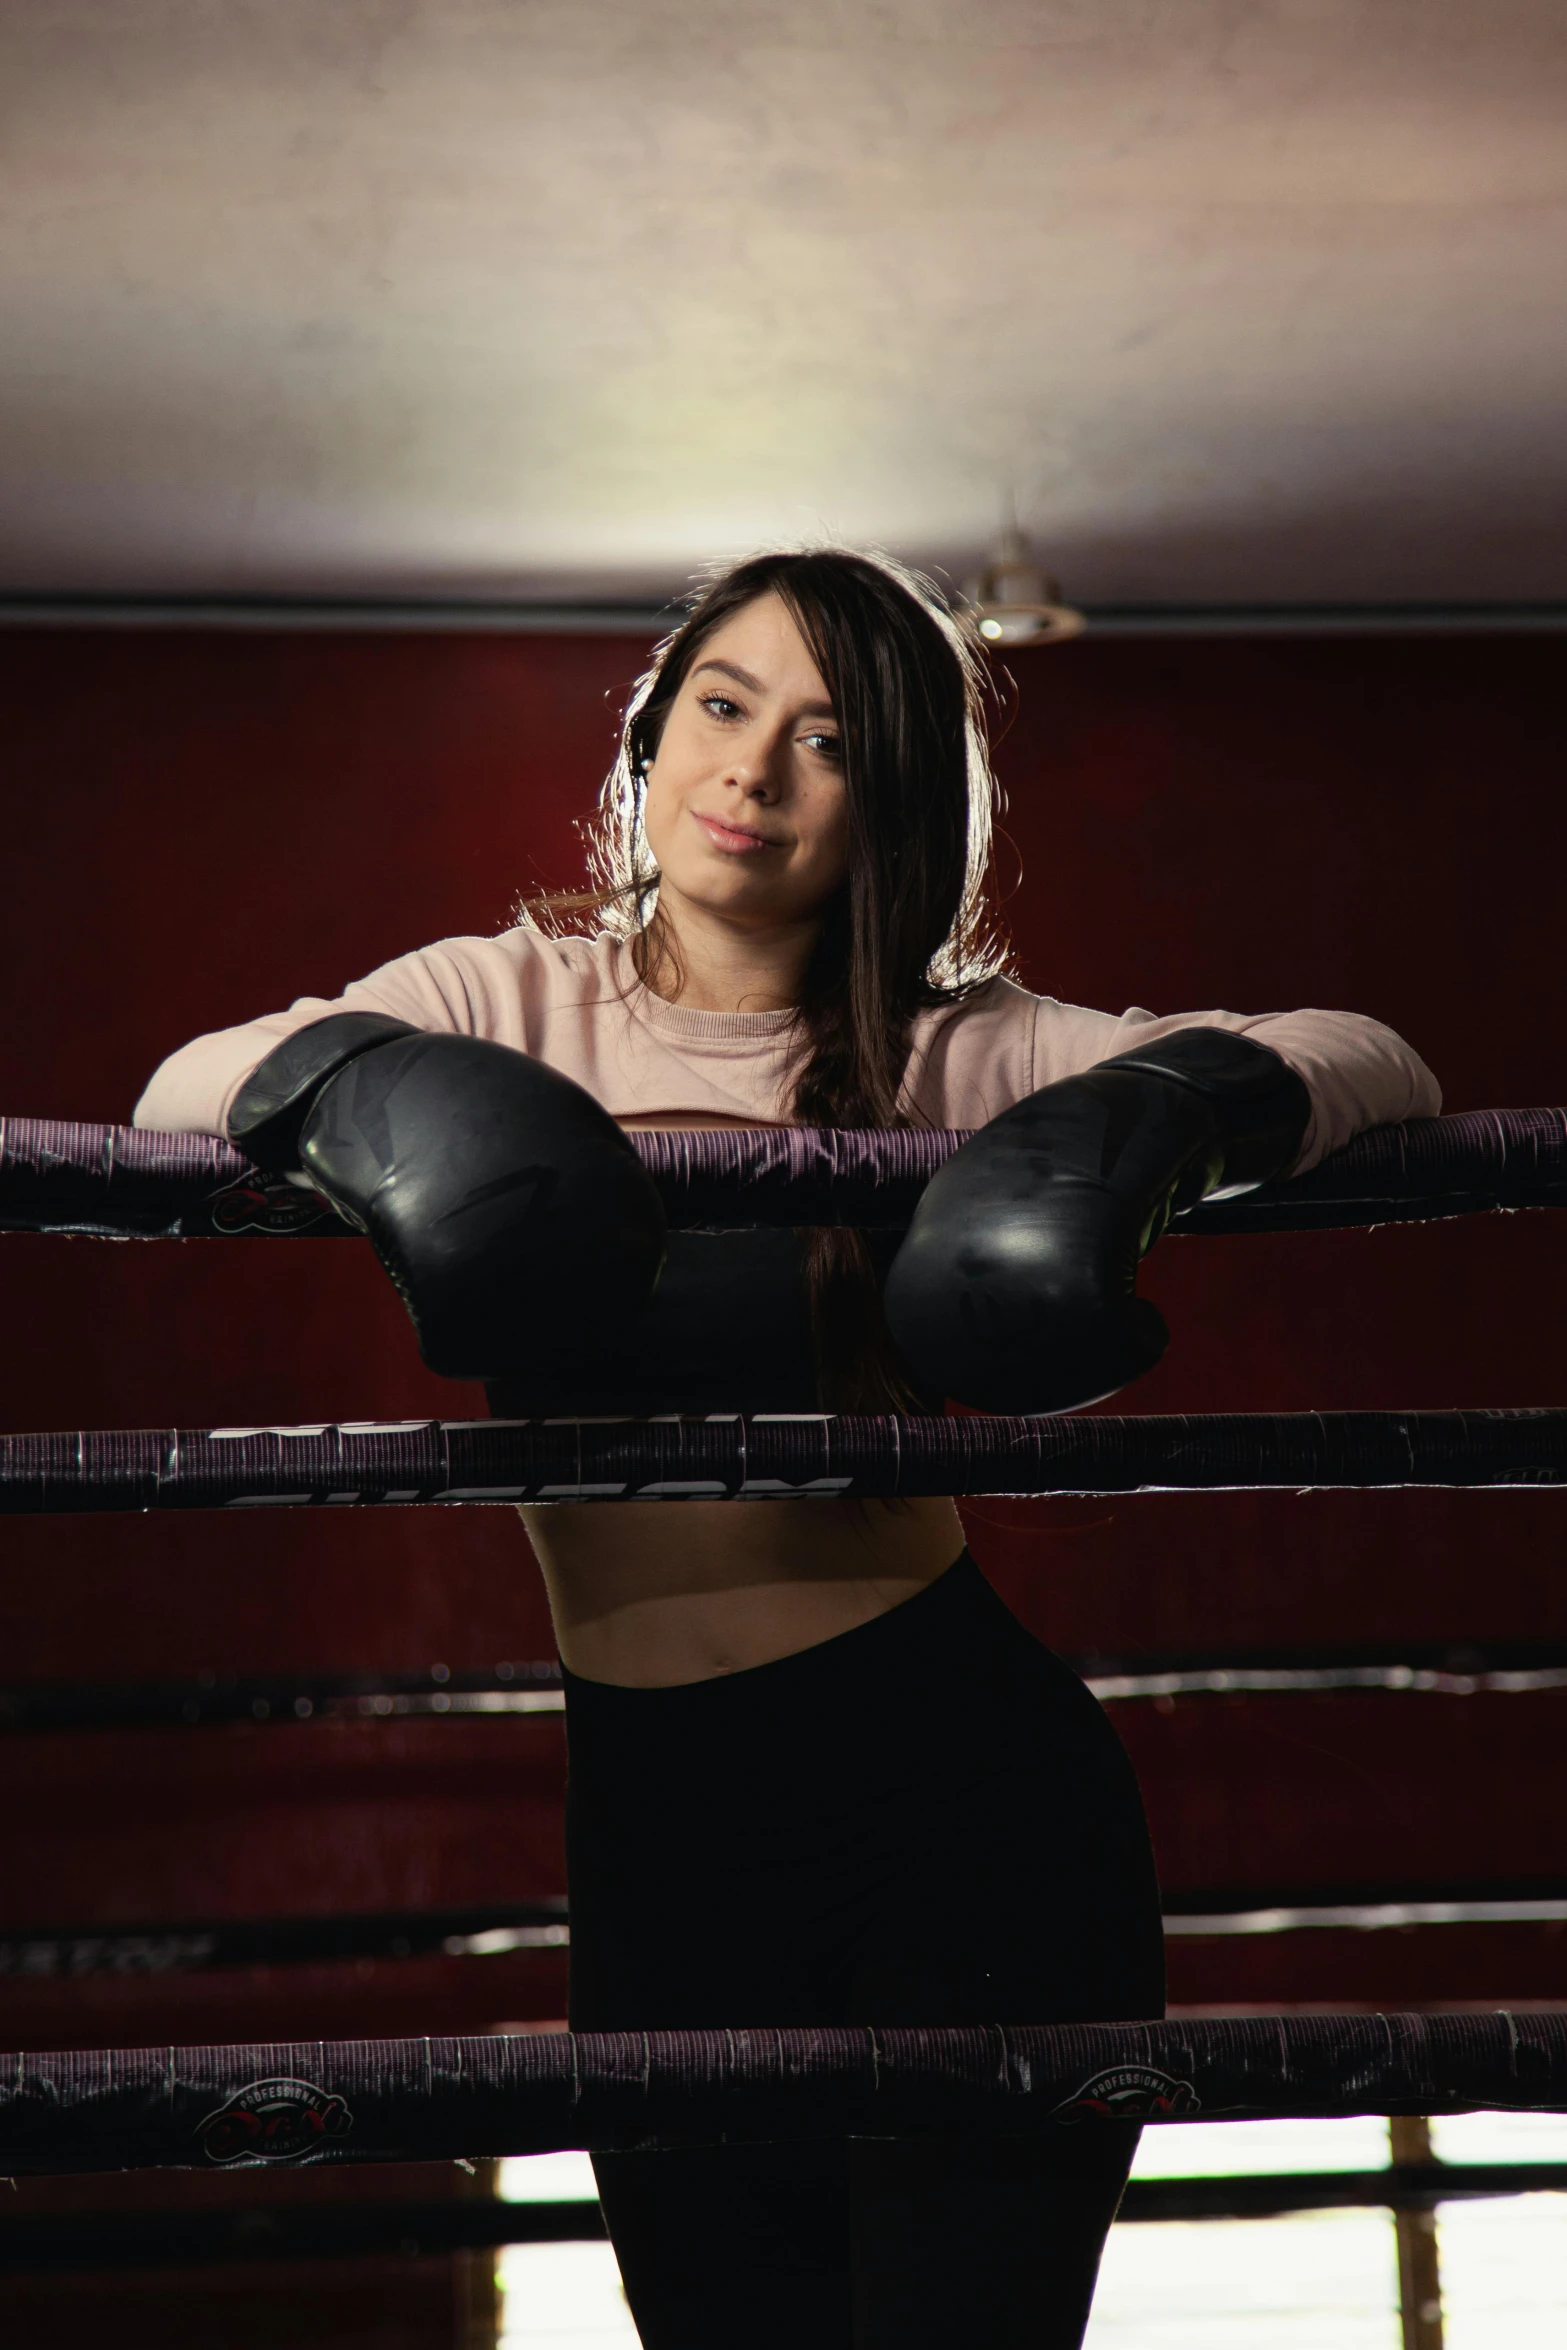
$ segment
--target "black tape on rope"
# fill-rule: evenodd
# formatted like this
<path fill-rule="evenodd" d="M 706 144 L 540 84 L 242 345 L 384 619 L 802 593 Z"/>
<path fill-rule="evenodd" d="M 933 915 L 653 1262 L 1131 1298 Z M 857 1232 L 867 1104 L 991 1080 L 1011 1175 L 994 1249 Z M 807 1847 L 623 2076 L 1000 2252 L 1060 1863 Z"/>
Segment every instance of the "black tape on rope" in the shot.
<path fill-rule="evenodd" d="M 163 2166 L 229 2168 L 331 2161 L 409 2161 L 556 2150 L 963 2130 L 1017 2133 L 1121 2118 L 1160 2121 L 1476 2110 L 1567 2111 L 1567 2016 L 1501 2013 L 1483 2016 L 1275 2016 L 1223 2020 L 1030 2027 L 742 2029 L 119 2050 L 0 2057 L 0 2172 L 23 2174 Z"/>
<path fill-rule="evenodd" d="M 107 1237 L 188 1238 L 247 1234 L 345 1236 L 350 1230 L 314 1193 L 255 1171 L 232 1146 L 213 1137 L 159 1134 L 118 1127 L 11 1118 L 0 1120 L 0 1229 Z M 1171 1229 L 1198 1233 L 1355 1227 L 1513 1208 L 1567 1205 L 1567 1111 L 1551 1108 L 1478 1112 L 1370 1130 L 1303 1178 L 1183 1212 Z M 638 1132 L 631 1139 L 659 1187 L 672 1228 L 829 1224 L 896 1228 L 906 1224 L 928 1179 L 966 1138 L 963 1132 L 772 1128 Z"/>
<path fill-rule="evenodd" d="M 1253 1489 L 1550 1486 L 1567 1482 L 1567 1411 L 1477 1411 L 1296 1414 L 917 1418 L 805 1415 L 619 1421 L 581 1420 L 377 1423 L 13 1435 L 0 1438 L 0 1515 L 230 1507 L 836 1499 L 956 1494 L 1014 1496 Z"/>

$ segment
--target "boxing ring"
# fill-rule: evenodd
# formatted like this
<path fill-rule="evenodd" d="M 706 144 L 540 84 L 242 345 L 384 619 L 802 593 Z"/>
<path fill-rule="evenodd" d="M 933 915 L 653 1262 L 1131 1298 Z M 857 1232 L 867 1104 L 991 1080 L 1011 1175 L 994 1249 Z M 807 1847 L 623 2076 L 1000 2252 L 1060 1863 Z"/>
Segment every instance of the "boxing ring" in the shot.
<path fill-rule="evenodd" d="M 1262 2016 L 1171 2023 L 525 2035 L 22 2054 L 0 2058 L 0 2170 L 18 2175 L 128 2168 L 372 2162 L 799 2137 L 1091 2127 L 1106 2115 L 1157 2121 L 1504 2110 L 1567 2113 L 1567 2013 Z M 1567 1411 L 1547 1410 L 1059 1417 L 727 1415 L 649 1420 L 413 1421 L 24 1434 L 0 1437 L 0 1513 L 353 1506 L 614 1506 L 615 1502 L 1382 1488 L 1510 1488 L 1567 1483 Z M 0 1230 L 130 1239 L 352 1237 L 315 1194 L 259 1173 L 218 1140 L 38 1121 L 0 1120 Z M 1372 1131 L 1304 1178 L 1184 1212 L 1172 1232 L 1313 1231 L 1567 1205 L 1567 1111 L 1482 1112 Z M 634 1135 L 676 1229 L 834 1223 L 897 1228 L 962 1135 L 763 1130 Z"/>

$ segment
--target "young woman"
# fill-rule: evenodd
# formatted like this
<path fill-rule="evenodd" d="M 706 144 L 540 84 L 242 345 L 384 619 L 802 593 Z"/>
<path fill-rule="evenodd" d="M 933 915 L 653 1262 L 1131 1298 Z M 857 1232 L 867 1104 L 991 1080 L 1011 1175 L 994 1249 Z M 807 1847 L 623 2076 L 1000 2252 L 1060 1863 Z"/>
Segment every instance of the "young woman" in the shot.
<path fill-rule="evenodd" d="M 1350 1015 L 1100 1014 L 1032 996 L 1006 979 L 985 918 L 991 796 L 974 657 L 933 593 L 889 564 L 832 551 L 762 557 L 727 573 L 697 601 L 635 696 L 604 805 L 602 887 L 573 902 L 597 927 L 562 937 L 527 921 L 495 940 L 459 939 L 404 957 L 344 992 L 188 1045 L 158 1070 L 136 1113 L 141 1126 L 229 1133 L 301 1165 L 372 1228 L 439 1363 L 425 1207 L 391 1240 L 375 1220 L 397 1189 L 410 1202 L 452 1133 L 492 1135 L 494 1089 L 527 1079 L 542 1133 L 580 1097 L 538 1073 L 560 1072 L 621 1126 L 933 1123 L 1023 1139 L 1055 1266 L 1030 1329 L 1086 1331 L 1057 1295 L 1098 1247 L 1079 1211 L 1121 1187 L 1121 1289 L 1180 1181 L 1197 1190 L 1311 1164 L 1364 1126 L 1436 1111 L 1431 1075 L 1387 1029 Z M 1009 1614 L 970 1559 L 950 1500 L 890 1505 L 625 1505 L 526 1512 L 566 1668 L 574 2023 L 580 2028 L 1132 2020 L 1163 2010 L 1159 1901 L 1138 1791 L 1114 1731 L 1079 1681 Z M 649 2349 L 1077 2345 L 1137 2130 L 1115 2121 L 1018 2137 L 731 2147 L 601 2157 L 599 2186 L 636 2322 Z M 747 1232 L 674 1235 L 656 1288 L 657 1245 L 614 1258 L 613 1233 L 639 1216 L 585 1207 L 591 1181 L 558 1186 L 583 1285 L 577 1327 L 472 1336 L 501 1411 L 908 1409 L 965 1391 L 943 1355 L 947 1303 L 969 1330 L 1007 1316 L 1033 1277 L 1008 1224 L 1001 1289 L 969 1297 L 973 1239 L 1001 1191 L 994 1157 L 892 1271 L 901 1357 L 878 1297 L 897 1236 Z M 1099 1364 L 1083 1367 L 1075 1401 L 1103 1389 Z"/>

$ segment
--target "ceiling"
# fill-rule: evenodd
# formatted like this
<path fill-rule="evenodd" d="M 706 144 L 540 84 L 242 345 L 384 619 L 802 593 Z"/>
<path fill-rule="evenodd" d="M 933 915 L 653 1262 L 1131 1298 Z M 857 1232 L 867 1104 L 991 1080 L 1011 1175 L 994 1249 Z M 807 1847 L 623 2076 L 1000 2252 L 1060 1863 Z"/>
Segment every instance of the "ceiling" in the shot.
<path fill-rule="evenodd" d="M 1567 13 L 1558 0 L 786 0 L 189 0 L 185 0 L 0 0 L 0 589 L 42 592 L 525 598 L 665 596 L 705 557 L 827 533 L 963 572 L 1015 501 L 1070 595 L 1098 604 L 1564 598 L 1567 594 Z"/>

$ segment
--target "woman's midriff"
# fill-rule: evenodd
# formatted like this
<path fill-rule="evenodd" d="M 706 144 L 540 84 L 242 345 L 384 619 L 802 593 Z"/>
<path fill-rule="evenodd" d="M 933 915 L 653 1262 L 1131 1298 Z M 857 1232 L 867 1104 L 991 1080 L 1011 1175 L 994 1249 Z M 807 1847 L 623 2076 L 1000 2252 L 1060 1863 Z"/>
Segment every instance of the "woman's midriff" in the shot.
<path fill-rule="evenodd" d="M 950 1567 L 963 1549 L 964 1533 L 953 1501 L 933 1498 L 896 1503 L 790 1502 L 688 1502 L 525 1508 L 520 1512 L 544 1577 L 561 1658 L 581 1678 L 636 1687 L 674 1686 L 767 1664 L 856 1628 L 912 1597 Z M 667 1114 L 622 1119 L 627 1128 L 744 1126 L 747 1121 L 702 1114 Z"/>
<path fill-rule="evenodd" d="M 637 1687 L 675 1686 L 769 1663 L 862 1625 L 915 1595 L 952 1565 L 964 1546 L 961 1523 L 950 1499 L 923 1499 L 898 1504 L 797 1501 L 631 1503 L 525 1508 L 521 1513 L 544 1576 L 562 1661 L 581 1678 Z"/>

